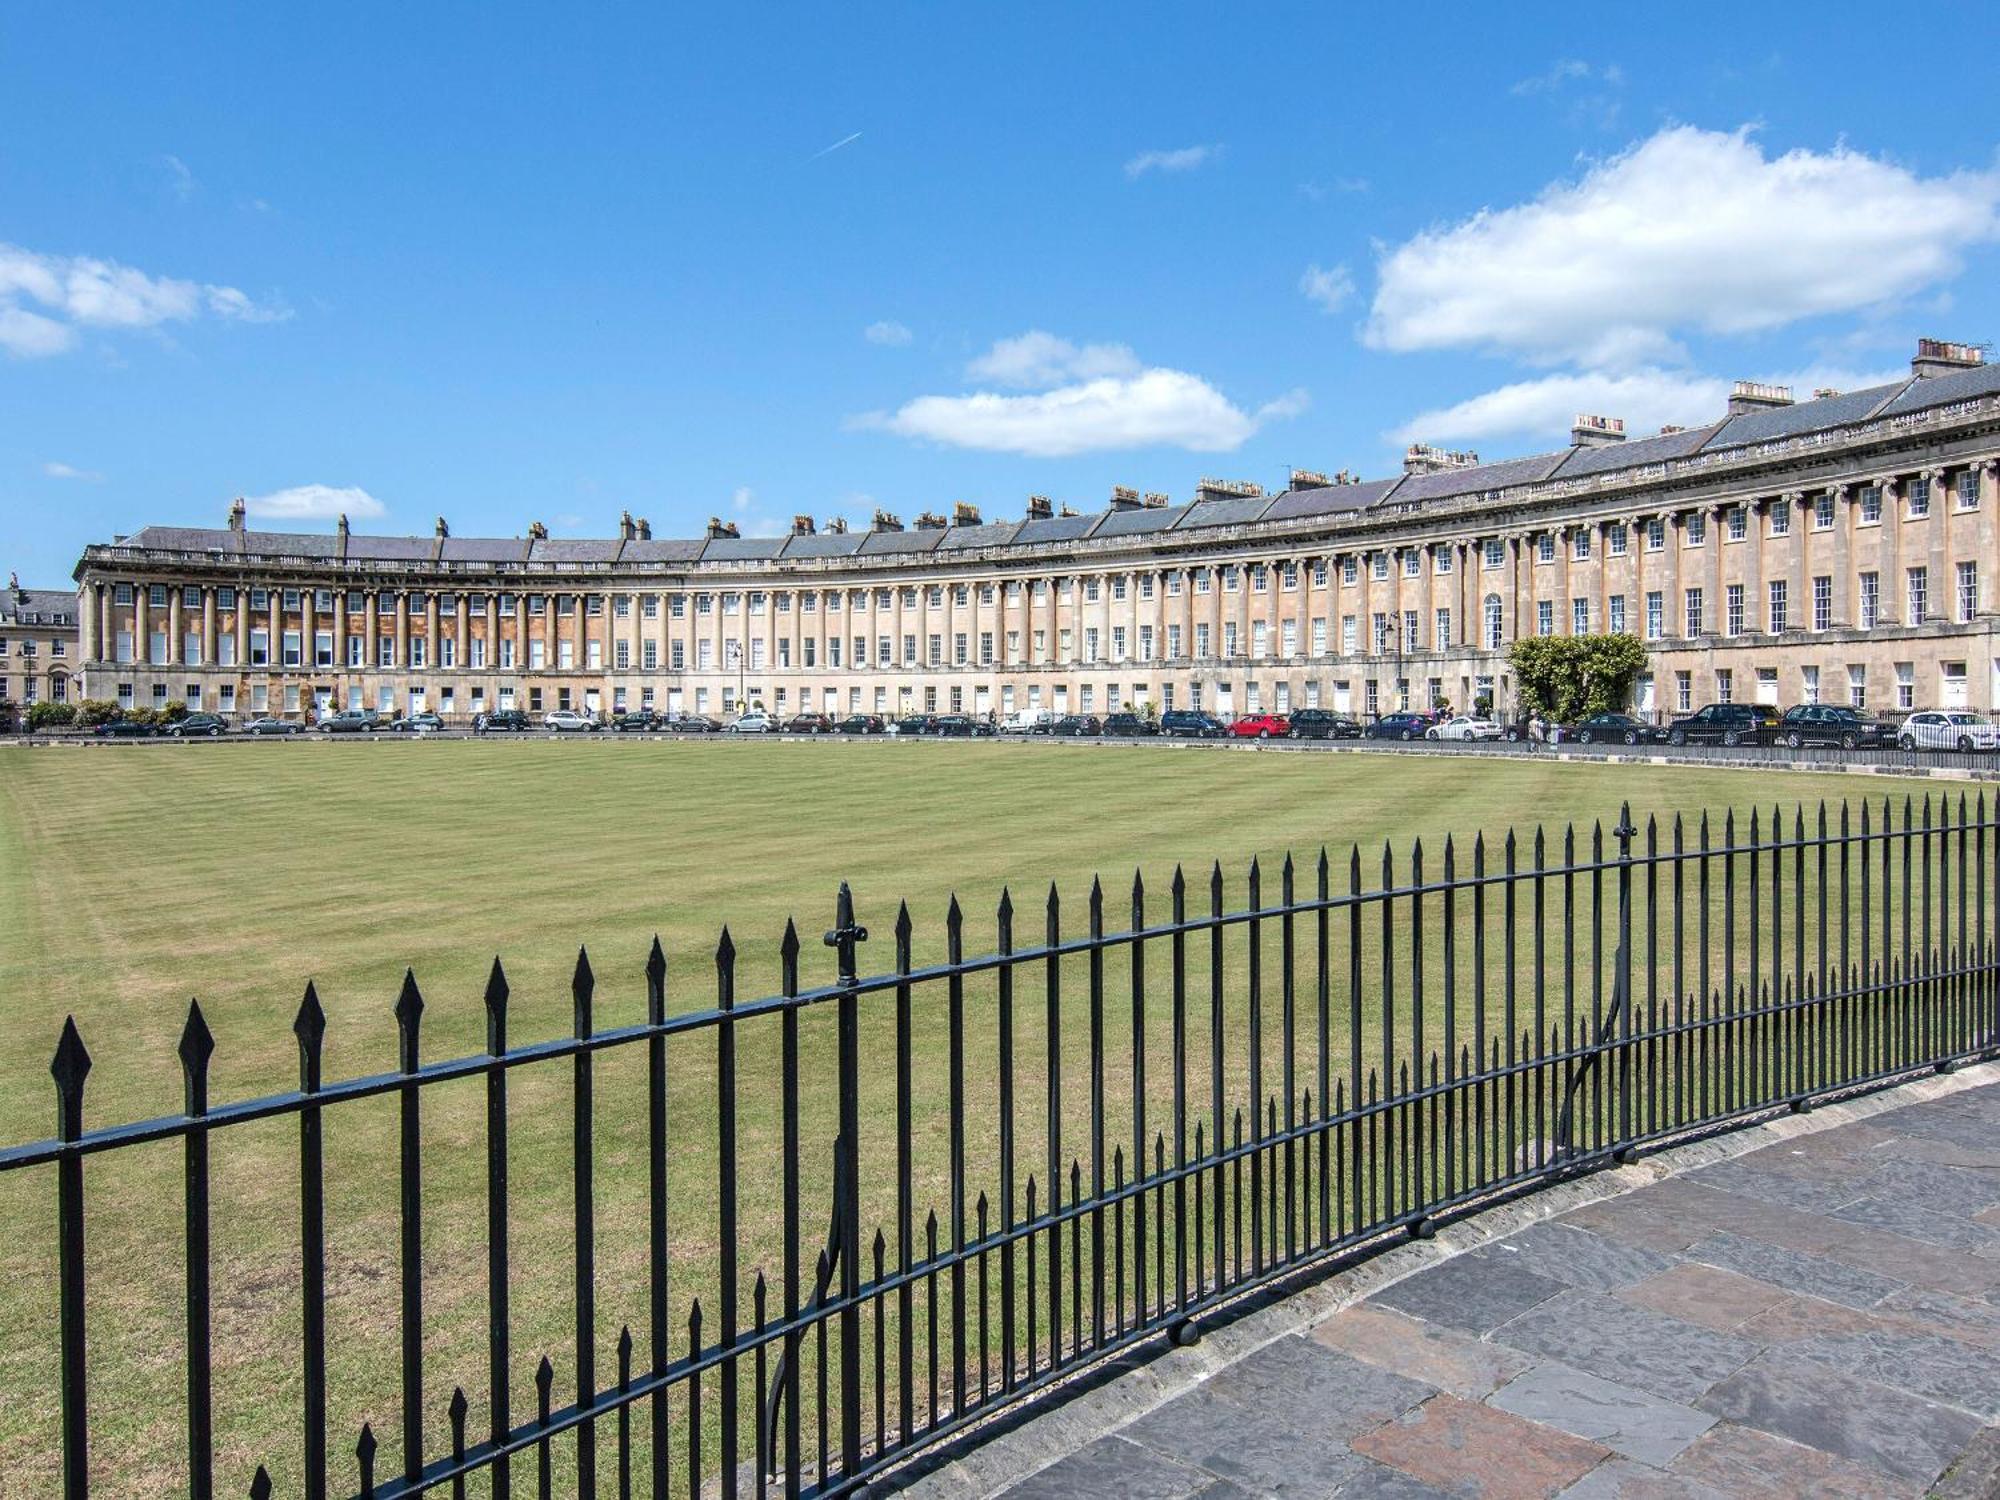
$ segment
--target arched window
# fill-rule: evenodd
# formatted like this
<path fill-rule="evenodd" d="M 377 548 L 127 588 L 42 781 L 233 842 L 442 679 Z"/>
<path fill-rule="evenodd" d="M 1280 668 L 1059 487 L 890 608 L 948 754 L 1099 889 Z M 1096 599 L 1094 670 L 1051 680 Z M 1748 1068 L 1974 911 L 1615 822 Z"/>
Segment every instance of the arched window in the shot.
<path fill-rule="evenodd" d="M 1485 643 L 1488 650 L 1496 650 L 1501 647 L 1504 627 L 1504 617 L 1501 597 L 1497 594 L 1488 594 L 1484 603 Z"/>

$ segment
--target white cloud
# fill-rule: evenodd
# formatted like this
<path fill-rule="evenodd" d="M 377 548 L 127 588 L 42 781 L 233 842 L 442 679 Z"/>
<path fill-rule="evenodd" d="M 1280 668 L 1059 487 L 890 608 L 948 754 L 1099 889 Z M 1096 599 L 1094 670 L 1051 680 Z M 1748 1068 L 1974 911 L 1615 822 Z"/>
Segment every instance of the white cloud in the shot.
<path fill-rule="evenodd" d="M 1161 444 L 1200 452 L 1232 451 L 1265 423 L 1298 415 L 1309 400 L 1304 390 L 1294 390 L 1251 413 L 1242 409 L 1202 378 L 1179 370 L 1145 366 L 1128 346 L 1110 343 L 1081 345 L 1038 329 L 1012 338 L 1000 340 L 966 367 L 969 379 L 1031 390 L 1032 394 L 1005 394 L 989 391 L 916 397 L 893 412 L 864 413 L 847 419 L 850 428 L 881 430 L 966 448 L 1048 458 Z"/>
<path fill-rule="evenodd" d="M 88 482 L 100 482 L 105 477 L 101 472 L 81 469 L 60 461 L 50 461 L 43 464 L 43 473 L 50 478 Z"/>
<path fill-rule="evenodd" d="M 856 142 L 862 138 L 862 132 L 857 131 L 852 133 L 816 152 L 807 159 L 808 163 L 819 160 Z"/>
<path fill-rule="evenodd" d="M 1627 371 L 1566 373 L 1512 383 L 1448 406 L 1423 411 L 1387 435 L 1395 442 L 1457 442 L 1504 438 L 1525 438 L 1561 447 L 1575 415 L 1586 413 L 1621 418 L 1630 437 L 1649 436 L 1662 425 L 1704 426 L 1723 417 L 1731 381 L 1690 371 L 1645 367 Z M 1816 388 L 1852 390 L 1889 383 L 1908 371 L 1859 371 L 1823 367 L 1758 375 L 1761 382 L 1790 386 L 1799 399 L 1808 399 Z"/>
<path fill-rule="evenodd" d="M 1320 306 L 1323 311 L 1331 313 L 1344 304 L 1354 291 L 1353 279 L 1345 264 L 1324 269 L 1315 263 L 1308 266 L 1300 281 L 1300 290 L 1307 298 Z"/>
<path fill-rule="evenodd" d="M 168 172 L 170 189 L 176 198 L 183 202 L 191 200 L 195 194 L 198 185 L 192 172 L 182 160 L 173 154 L 164 154 L 160 161 Z"/>
<path fill-rule="evenodd" d="M 1042 330 L 1031 330 L 1021 335 L 997 341 L 989 351 L 970 362 L 966 372 L 970 379 L 1026 388 L 1043 387 L 1061 383 L 1137 374 L 1143 366 L 1128 345 L 1106 343 L 1078 345 Z"/>
<path fill-rule="evenodd" d="M 904 324 L 893 320 L 882 320 L 870 324 L 864 330 L 863 335 L 866 341 L 872 344 L 895 347 L 908 345 L 913 337 L 911 330 Z"/>
<path fill-rule="evenodd" d="M 0 242 L 0 348 L 21 358 L 53 355 L 73 347 L 78 328 L 143 329 L 167 323 L 192 321 L 206 313 L 226 320 L 250 322 L 279 321 L 291 315 L 283 306 L 258 303 L 237 288 L 154 276 L 103 258 L 43 254 Z"/>
<path fill-rule="evenodd" d="M 755 501 L 755 493 L 749 486 L 739 486 L 734 491 L 731 497 L 731 507 L 740 513 L 747 512 Z"/>
<path fill-rule="evenodd" d="M 1220 159 L 1224 149 L 1219 143 L 1167 150 L 1149 150 L 1134 156 L 1125 163 L 1123 171 L 1128 179 L 1135 179 L 1151 171 L 1174 173 L 1189 171 Z"/>
<path fill-rule="evenodd" d="M 1768 159 L 1746 130 L 1727 133 L 1672 126 L 1621 154 L 1593 164 L 1578 181 L 1553 183 L 1532 201 L 1424 232 L 1384 255 L 1365 341 L 1391 351 L 1473 347 L 1549 362 L 1571 360 L 1598 369 L 1633 369 L 1676 356 L 1679 333 L 1746 334 L 1817 315 L 1867 308 L 1921 290 L 1958 273 L 1965 248 L 2000 236 L 2000 172 L 1961 172 L 1925 179 L 1900 166 L 1838 146 L 1826 152 L 1796 150 Z"/>
<path fill-rule="evenodd" d="M 1610 86 L 1620 86 L 1624 81 L 1622 70 L 1616 63 L 1597 67 L 1585 61 L 1574 59 L 1561 59 L 1552 64 L 1544 73 L 1518 81 L 1511 88 L 1512 94 L 1524 96 L 1557 91 L 1572 83 L 1596 82 Z"/>
<path fill-rule="evenodd" d="M 302 520 L 312 519 L 325 520 L 344 514 L 352 519 L 381 517 L 386 513 L 386 506 L 360 487 L 337 487 L 320 484 L 308 484 L 279 490 L 264 495 L 246 498 L 246 507 L 249 515 L 271 519 Z"/>

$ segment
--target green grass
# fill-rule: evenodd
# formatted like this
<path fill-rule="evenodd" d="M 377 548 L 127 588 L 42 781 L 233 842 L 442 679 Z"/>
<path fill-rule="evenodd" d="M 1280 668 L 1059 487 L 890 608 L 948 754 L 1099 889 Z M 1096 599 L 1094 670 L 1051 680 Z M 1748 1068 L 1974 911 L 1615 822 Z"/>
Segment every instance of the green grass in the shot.
<path fill-rule="evenodd" d="M 642 962 L 655 932 L 667 947 L 672 1009 L 713 1003 L 715 941 L 726 920 L 739 953 L 738 998 L 774 993 L 785 918 L 797 916 L 808 986 L 832 977 L 820 938 L 844 878 L 873 936 L 861 952 L 864 972 L 891 966 L 896 902 L 909 901 L 918 963 L 941 957 L 947 899 L 964 903 L 968 953 L 992 948 L 994 902 L 1011 886 L 1020 946 L 1039 940 L 1050 881 L 1060 882 L 1065 934 L 1082 933 L 1091 875 L 1104 875 L 1108 928 L 1125 925 L 1136 868 L 1158 920 L 1176 861 L 1186 863 L 1199 910 L 1211 860 L 1221 859 L 1233 910 L 1251 857 L 1263 859 L 1268 901 L 1286 850 L 1300 856 L 1302 889 L 1322 843 L 1334 851 L 1337 890 L 1353 843 L 1372 886 L 1383 846 L 1457 835 L 1463 872 L 1473 831 L 1613 820 L 1625 799 L 1637 815 L 1854 797 L 1853 778 L 1469 759 L 976 745 L 567 742 L 0 749 L 0 1139 L 47 1135 L 55 1110 L 47 1066 L 63 1016 L 74 1013 L 94 1060 L 85 1113 L 93 1126 L 177 1110 L 181 1083 L 174 1051 L 190 998 L 198 998 L 217 1040 L 211 1093 L 219 1101 L 292 1087 L 298 1065 L 289 1023 L 310 975 L 327 1010 L 329 1079 L 394 1066 L 393 1000 L 406 964 L 424 988 L 426 1059 L 482 1050 L 481 993 L 492 956 L 505 955 L 516 1044 L 567 1033 L 575 951 L 587 945 L 597 974 L 600 1029 L 642 1018 Z M 179 1147 L 158 1145 L 89 1164 L 92 1397 L 100 1494 L 156 1494 L 183 1485 Z M 296 1125 L 280 1120 L 229 1131 L 215 1142 L 218 1488 L 240 1494 L 258 1460 L 295 1485 L 298 1461 Z M 361 1420 L 372 1419 L 394 1472 L 397 1309 L 393 1104 L 343 1107 L 328 1123 L 333 1448 L 340 1476 Z M 434 1445 L 453 1383 L 466 1386 L 476 1433 L 484 1424 L 484 1093 L 477 1081 L 425 1090 L 428 1404 Z M 558 1403 L 570 1398 L 570 1086 L 568 1065 L 516 1074 L 510 1111 L 517 1419 L 531 1408 L 534 1359 L 556 1357 Z M 0 1494 L 44 1494 L 55 1484 L 53 1175 L 39 1169 L 0 1177 Z M 609 1379 L 619 1324 L 631 1322 L 645 1362 L 646 1204 L 642 1057 L 630 1048 L 597 1061 L 598 1372 Z M 674 1323 L 713 1282 L 714 1047 L 700 1037 L 672 1051 Z M 744 1267 L 776 1272 L 776 1032 L 745 1023 L 739 1066 Z M 893 1036 L 886 997 L 864 1017 L 866 1223 L 891 1225 Z M 918 1218 L 944 1201 L 943 995 L 932 986 L 917 1001 Z M 805 1023 L 806 1241 L 822 1233 L 834 1097 L 826 1017 Z M 990 1180 L 996 1067 L 991 982 L 967 983 L 971 1176 Z M 1037 972 L 1017 983 L 1022 1172 L 1041 1167 L 1043 989 Z M 1065 1155 L 1087 1140 L 1085 969 L 1064 970 Z M 1107 959 L 1109 1093 L 1129 1093 L 1129 969 L 1121 953 Z M 1166 953 L 1148 952 L 1150 1093 L 1160 1096 Z M 1191 944 L 1192 1032 L 1206 1035 L 1206 941 Z"/>

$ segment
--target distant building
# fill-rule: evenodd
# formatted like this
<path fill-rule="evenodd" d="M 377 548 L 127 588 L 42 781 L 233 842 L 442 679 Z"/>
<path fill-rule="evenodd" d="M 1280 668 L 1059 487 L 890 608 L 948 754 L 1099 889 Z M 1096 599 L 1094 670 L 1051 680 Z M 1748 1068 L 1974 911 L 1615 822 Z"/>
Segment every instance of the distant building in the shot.
<path fill-rule="evenodd" d="M 239 501 L 225 530 L 158 527 L 87 549 L 76 569 L 89 696 L 233 712 L 299 713 L 302 704 L 471 714 L 488 708 L 723 711 L 744 700 L 778 712 L 1109 711 L 1142 703 L 1237 712 L 1318 706 L 1363 713 L 1438 701 L 1514 706 L 1506 649 L 1520 635 L 1626 630 L 1645 641 L 1650 658 L 1632 707 L 1669 713 L 1714 700 L 1993 707 L 2000 694 L 1993 588 L 2000 571 L 2000 371 L 1968 346 L 1923 340 L 1907 379 L 1795 403 L 1788 389 L 1743 382 L 1709 425 L 1632 438 L 1617 418 L 1580 414 L 1566 449 L 1496 463 L 1419 444 L 1400 475 L 1369 481 L 1302 471 L 1275 497 L 1250 484 L 1203 479 L 1185 504 L 1121 489 L 1090 515 L 1032 496 L 1025 519 L 986 521 L 969 504 L 913 522 L 878 511 L 866 531 L 798 516 L 788 536 L 749 539 L 718 521 L 699 539 L 655 540 L 642 520 L 606 540 L 554 540 L 537 524 L 523 538 L 383 537 L 248 530 Z"/>
<path fill-rule="evenodd" d="M 24 707 L 40 701 L 69 702 L 81 695 L 74 690 L 80 663 L 78 612 L 78 595 L 71 591 L 21 588 L 17 576 L 10 574 L 4 594 L 0 594 L 0 698 Z"/>

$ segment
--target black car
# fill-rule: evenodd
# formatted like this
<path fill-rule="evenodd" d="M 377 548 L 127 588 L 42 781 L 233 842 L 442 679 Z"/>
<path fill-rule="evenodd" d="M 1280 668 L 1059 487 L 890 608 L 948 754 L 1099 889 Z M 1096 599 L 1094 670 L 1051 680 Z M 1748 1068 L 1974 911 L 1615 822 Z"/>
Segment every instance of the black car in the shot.
<path fill-rule="evenodd" d="M 669 713 L 663 727 L 672 732 L 688 734 L 719 733 L 722 727 L 718 721 L 704 715 L 688 713 Z"/>
<path fill-rule="evenodd" d="M 533 726 L 526 713 L 519 710 L 503 709 L 484 714 L 475 719 L 474 730 L 476 734 L 497 733 L 523 733 L 532 732 Z"/>
<path fill-rule="evenodd" d="M 1152 737 L 1161 734 L 1160 726 L 1153 721 L 1131 713 L 1115 713 L 1107 716 L 1102 723 L 1101 733 L 1107 736 L 1130 737 Z"/>
<path fill-rule="evenodd" d="M 1093 715 L 1065 715 L 1050 725 L 1048 733 L 1055 736 L 1077 737 L 1098 735 L 1103 731 L 1100 721 Z"/>
<path fill-rule="evenodd" d="M 1710 704 L 1691 715 L 1675 719 L 1667 728 L 1667 742 L 1673 745 L 1719 743 L 1725 746 L 1766 743 L 1778 730 L 1779 716 L 1772 707 L 1747 704 Z"/>
<path fill-rule="evenodd" d="M 1777 736 L 1787 747 L 1795 749 L 1812 745 L 1834 745 L 1847 750 L 1891 747 L 1897 742 L 1894 730 L 1878 721 L 1867 718 L 1853 707 L 1844 705 L 1800 705 L 1786 711 L 1779 723 Z"/>
<path fill-rule="evenodd" d="M 783 727 L 784 732 L 790 734 L 827 734 L 835 731 L 835 723 L 828 715 L 816 713 L 800 713 L 785 723 Z"/>
<path fill-rule="evenodd" d="M 1304 708 L 1292 712 L 1289 717 L 1291 737 L 1302 739 L 1343 739 L 1360 738 L 1363 733 L 1362 726 L 1354 719 L 1327 709 L 1315 708 Z"/>
<path fill-rule="evenodd" d="M 1176 737 L 1221 738 L 1226 734 L 1227 726 L 1219 718 L 1201 711 L 1184 709 L 1164 711 L 1160 720 L 1160 729 L 1163 734 Z"/>
<path fill-rule="evenodd" d="M 899 718 L 888 728 L 890 732 L 900 737 L 909 736 L 919 736 L 932 733 L 936 715 L 921 713 L 912 713 Z"/>
<path fill-rule="evenodd" d="M 219 737 L 229 731 L 229 724 L 218 715 L 203 712 L 188 714 L 171 724 L 165 731 L 168 736 L 177 738 L 196 737 Z"/>
<path fill-rule="evenodd" d="M 651 709 L 641 709 L 616 716 L 609 727 L 615 733 L 647 733 L 658 732 L 667 726 Z"/>
<path fill-rule="evenodd" d="M 886 726 L 885 722 L 879 715 L 855 714 L 842 719 L 835 724 L 835 731 L 844 734 L 876 735 L 884 733 Z"/>
<path fill-rule="evenodd" d="M 1410 741 L 1424 738 L 1434 719 L 1432 715 L 1411 711 L 1383 715 L 1366 727 L 1363 733 L 1366 738 Z"/>
<path fill-rule="evenodd" d="M 123 718 L 115 718 L 95 727 L 95 735 L 109 738 L 132 737 L 155 737 L 158 731 L 152 723 Z"/>
<path fill-rule="evenodd" d="M 1581 744 L 1620 743 L 1630 746 L 1659 743 L 1666 739 L 1666 732 L 1631 715 L 1615 712 L 1602 712 L 1587 716 L 1560 730 L 1561 741 Z"/>

